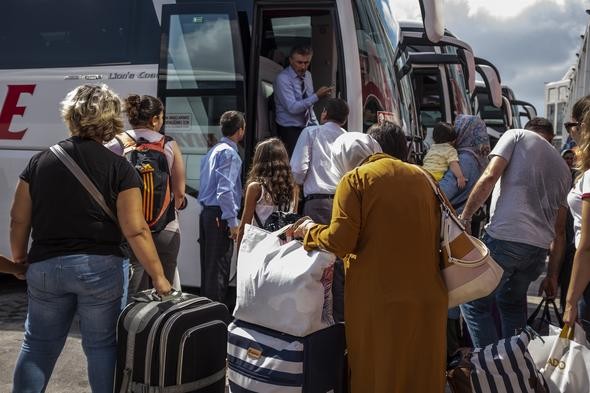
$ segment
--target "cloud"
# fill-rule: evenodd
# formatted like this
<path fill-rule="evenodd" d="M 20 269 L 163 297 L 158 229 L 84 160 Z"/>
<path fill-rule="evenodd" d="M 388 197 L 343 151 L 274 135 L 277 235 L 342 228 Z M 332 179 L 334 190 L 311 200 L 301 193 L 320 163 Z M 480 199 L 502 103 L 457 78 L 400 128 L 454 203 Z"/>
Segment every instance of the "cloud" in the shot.
<path fill-rule="evenodd" d="M 513 89 L 517 98 L 529 101 L 535 105 L 540 114 L 544 114 L 544 82 L 560 80 L 576 59 L 575 54 L 579 49 L 581 42 L 580 36 L 584 31 L 590 17 L 583 11 L 590 6 L 590 0 L 530 0 L 524 1 L 510 0 L 517 6 L 507 8 L 506 1 L 495 1 L 484 3 L 480 0 L 446 0 L 444 6 L 446 27 L 456 35 L 471 45 L 476 56 L 487 59 L 497 66 L 501 74 L 502 82 Z M 411 17 L 413 12 L 406 12 L 402 17 Z"/>

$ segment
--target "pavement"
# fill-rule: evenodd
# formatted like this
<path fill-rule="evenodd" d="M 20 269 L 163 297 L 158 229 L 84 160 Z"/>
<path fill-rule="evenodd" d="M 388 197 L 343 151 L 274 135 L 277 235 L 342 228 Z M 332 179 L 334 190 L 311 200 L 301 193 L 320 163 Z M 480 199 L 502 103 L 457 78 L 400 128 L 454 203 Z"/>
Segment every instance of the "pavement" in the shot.
<path fill-rule="evenodd" d="M 16 279 L 12 276 L 0 274 L 0 393 L 10 392 L 12 388 L 12 375 L 22 342 L 27 309 L 26 284 L 22 281 Z M 91 393 L 87 380 L 86 359 L 82 351 L 80 334 L 77 320 L 74 320 L 68 337 L 61 355 L 58 360 L 46 391 L 46 393 Z M 536 296 L 539 284 L 544 276 L 541 277 L 529 287 L 529 314 L 542 299 Z"/>

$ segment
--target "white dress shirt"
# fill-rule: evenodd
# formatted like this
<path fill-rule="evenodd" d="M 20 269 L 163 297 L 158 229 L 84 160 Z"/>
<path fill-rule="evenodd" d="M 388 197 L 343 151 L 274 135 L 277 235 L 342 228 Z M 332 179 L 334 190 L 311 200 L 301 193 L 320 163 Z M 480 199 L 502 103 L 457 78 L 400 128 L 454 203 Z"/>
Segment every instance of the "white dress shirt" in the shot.
<path fill-rule="evenodd" d="M 313 194 L 334 194 L 340 178 L 330 171 L 331 166 L 332 146 L 335 140 L 346 131 L 337 124 L 329 121 L 324 124 L 319 126 L 310 126 L 303 129 L 300 135 L 290 161 L 293 176 L 297 184 L 303 185 L 303 191 L 305 196 Z"/>

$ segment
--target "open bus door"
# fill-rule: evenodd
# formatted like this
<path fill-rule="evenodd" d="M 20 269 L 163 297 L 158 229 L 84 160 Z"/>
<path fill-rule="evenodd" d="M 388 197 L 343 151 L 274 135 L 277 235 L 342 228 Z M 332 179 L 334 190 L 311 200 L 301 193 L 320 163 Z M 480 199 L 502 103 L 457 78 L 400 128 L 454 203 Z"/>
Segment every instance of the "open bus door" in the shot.
<path fill-rule="evenodd" d="M 238 16 L 234 3 L 199 1 L 188 4 L 169 4 L 162 7 L 162 28 L 158 86 L 157 94 L 165 106 L 164 132 L 175 139 L 182 152 L 186 168 L 188 207 L 180 213 L 180 224 L 182 228 L 178 266 L 182 284 L 196 287 L 200 286 L 200 278 L 198 217 L 201 209 L 196 198 L 198 194 L 201 160 L 211 146 L 221 138 L 219 119 L 226 110 L 245 111 L 245 69 Z"/>

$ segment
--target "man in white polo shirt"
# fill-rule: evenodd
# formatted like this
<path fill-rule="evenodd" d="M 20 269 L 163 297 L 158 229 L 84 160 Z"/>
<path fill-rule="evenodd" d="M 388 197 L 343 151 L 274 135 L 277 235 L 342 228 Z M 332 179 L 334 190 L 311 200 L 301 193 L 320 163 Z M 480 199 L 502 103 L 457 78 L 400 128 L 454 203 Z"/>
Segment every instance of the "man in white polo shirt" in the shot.
<path fill-rule="evenodd" d="M 308 126 L 302 131 L 298 139 L 290 162 L 293 175 L 296 183 L 303 186 L 304 203 L 303 214 L 313 219 L 315 223 L 329 224 L 331 220 L 332 206 L 336 187 L 341 179 L 331 171 L 332 146 L 335 140 L 347 131 L 341 127 L 346 123 L 349 112 L 348 104 L 343 100 L 338 98 L 328 98 L 320 117 L 321 125 Z M 334 298 L 334 316 L 337 321 L 343 321 L 343 294 L 344 272 L 341 260 L 335 263 L 333 290 Z"/>

